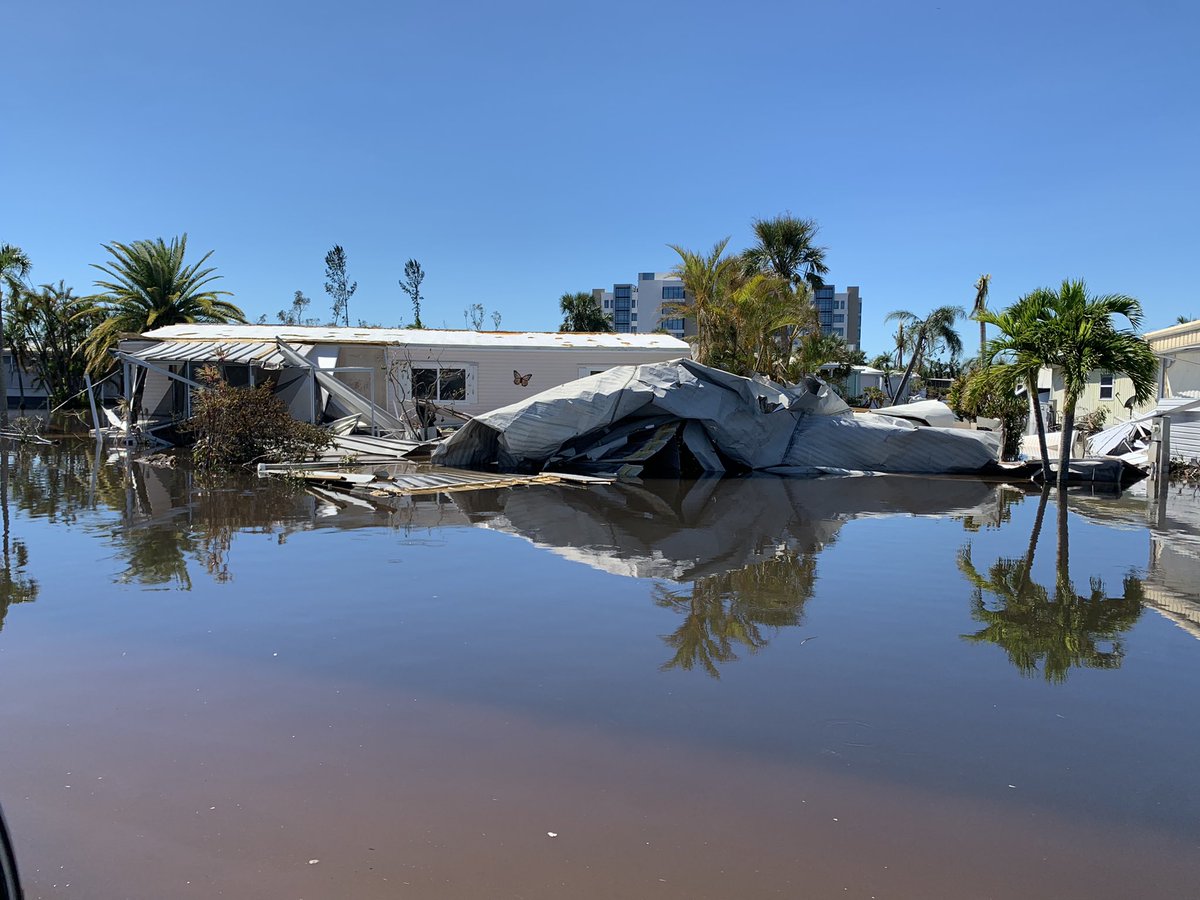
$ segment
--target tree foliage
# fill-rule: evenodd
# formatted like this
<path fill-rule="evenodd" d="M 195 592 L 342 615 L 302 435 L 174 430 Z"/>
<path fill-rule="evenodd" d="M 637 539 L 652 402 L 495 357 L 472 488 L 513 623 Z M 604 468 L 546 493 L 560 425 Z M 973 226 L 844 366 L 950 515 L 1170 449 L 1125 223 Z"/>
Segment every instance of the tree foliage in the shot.
<path fill-rule="evenodd" d="M 805 219 L 785 214 L 768 219 L 755 219 L 752 226 L 757 242 L 741 254 L 743 261 L 750 271 L 771 273 L 797 287 L 804 283 L 813 290 L 824 285 L 823 276 L 829 273 L 825 258 L 827 248 L 816 246 L 815 241 L 819 228 L 814 219 Z"/>
<path fill-rule="evenodd" d="M 313 326 L 318 324 L 317 319 L 306 317 L 306 312 L 312 301 L 301 290 L 296 290 L 290 309 L 281 310 L 276 314 L 279 324 L 290 326 Z"/>
<path fill-rule="evenodd" d="M 193 392 L 192 409 L 194 414 L 184 427 L 196 437 L 192 454 L 194 463 L 200 471 L 221 471 L 260 461 L 269 462 L 297 461 L 309 458 L 331 443 L 331 435 L 326 429 L 294 419 L 283 401 L 274 394 L 271 383 L 262 383 L 252 387 L 233 387 L 223 379 L 218 368 L 209 366 L 198 372 L 198 379 L 206 388 Z"/>
<path fill-rule="evenodd" d="M 404 278 L 399 282 L 402 290 L 409 296 L 413 306 L 414 314 L 414 327 L 421 330 L 424 326 L 421 318 L 421 303 L 423 298 L 420 289 L 425 275 L 418 261 L 410 258 L 406 263 L 404 269 Z"/>
<path fill-rule="evenodd" d="M 324 289 L 333 301 L 332 306 L 333 325 L 343 324 L 349 327 L 349 302 L 357 288 L 357 282 L 350 282 L 347 273 L 347 256 L 343 247 L 335 244 L 325 256 L 325 280 Z"/>
<path fill-rule="evenodd" d="M 897 310 L 887 314 L 886 321 L 897 321 L 908 330 L 912 342 L 909 361 L 896 391 L 896 402 L 904 402 L 912 376 L 927 355 L 932 355 L 943 347 L 954 358 L 962 352 L 962 341 L 954 327 L 955 321 L 966 312 L 959 306 L 945 305 L 931 311 L 922 318 L 907 310 Z"/>
<path fill-rule="evenodd" d="M 11 278 L 19 285 L 28 275 L 32 265 L 29 258 L 22 249 L 14 245 L 2 244 L 0 248 L 0 281 L 7 281 Z M 8 407 L 7 368 L 3 364 L 3 344 L 5 333 L 5 324 L 3 320 L 3 305 L 4 297 L 0 295 L 0 402 L 0 428 L 7 428 L 9 422 Z"/>
<path fill-rule="evenodd" d="M 5 323 L 6 341 L 17 362 L 17 378 L 22 397 L 26 388 L 24 371 L 31 371 L 45 388 L 53 408 L 82 390 L 85 367 L 83 348 L 91 332 L 102 320 L 89 299 L 75 296 L 62 280 L 57 285 L 43 284 L 37 289 L 29 288 L 10 277 L 8 281 L 10 305 Z"/>
<path fill-rule="evenodd" d="M 559 332 L 606 333 L 614 330 L 611 318 L 603 313 L 598 302 L 592 294 L 587 292 L 566 292 L 559 299 L 560 310 L 563 315 L 563 320 Z"/>
<path fill-rule="evenodd" d="M 103 320 L 92 332 L 84 348 L 89 368 L 95 373 L 102 373 L 112 366 L 110 351 L 124 333 L 139 334 L 155 328 L 179 324 L 245 322 L 245 317 L 238 307 L 220 298 L 230 292 L 211 289 L 210 285 L 219 278 L 213 267 L 203 268 L 212 251 L 193 264 L 185 263 L 187 237 L 185 233 L 168 244 L 162 238 L 102 245 L 111 258 L 106 264 L 92 264 L 107 277 L 95 283 L 101 290 L 86 313 L 99 315 Z"/>

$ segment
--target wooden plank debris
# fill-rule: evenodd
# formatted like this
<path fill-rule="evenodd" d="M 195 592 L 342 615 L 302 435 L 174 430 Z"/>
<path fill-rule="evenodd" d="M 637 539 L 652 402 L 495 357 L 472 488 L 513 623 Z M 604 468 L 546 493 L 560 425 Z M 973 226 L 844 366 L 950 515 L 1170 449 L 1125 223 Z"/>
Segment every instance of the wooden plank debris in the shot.
<path fill-rule="evenodd" d="M 523 486 L 569 483 L 611 483 L 611 479 L 544 473 L 527 475 L 474 471 L 445 468 L 425 468 L 408 471 L 392 472 L 382 469 L 374 473 L 343 471 L 325 468 L 279 465 L 259 465 L 259 476 L 282 475 L 296 478 L 324 489 L 350 492 L 360 496 L 405 496 L 501 489 Z"/>

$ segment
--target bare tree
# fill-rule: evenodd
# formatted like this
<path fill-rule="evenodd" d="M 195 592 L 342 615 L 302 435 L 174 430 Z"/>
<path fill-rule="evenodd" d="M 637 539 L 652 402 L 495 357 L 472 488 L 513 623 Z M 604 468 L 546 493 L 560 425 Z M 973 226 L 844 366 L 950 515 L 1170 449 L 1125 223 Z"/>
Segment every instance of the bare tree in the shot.
<path fill-rule="evenodd" d="M 402 289 L 411 299 L 414 310 L 414 327 L 419 329 L 424 328 L 421 318 L 420 306 L 422 298 L 420 287 L 425 275 L 418 261 L 410 258 L 405 265 L 404 270 L 405 276 L 399 283 Z"/>
<path fill-rule="evenodd" d="M 338 325 L 340 320 L 349 327 L 348 304 L 357 287 L 357 282 L 349 283 L 347 275 L 347 260 L 345 250 L 339 245 L 335 245 L 325 256 L 326 276 L 325 290 L 333 300 L 333 324 Z"/>

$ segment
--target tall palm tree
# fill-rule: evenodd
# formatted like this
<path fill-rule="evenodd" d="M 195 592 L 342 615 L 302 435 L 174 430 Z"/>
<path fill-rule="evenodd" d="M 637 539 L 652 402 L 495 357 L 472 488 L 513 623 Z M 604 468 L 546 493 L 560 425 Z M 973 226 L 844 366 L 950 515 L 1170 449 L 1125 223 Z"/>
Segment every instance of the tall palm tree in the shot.
<path fill-rule="evenodd" d="M 93 331 L 85 348 L 89 369 L 100 373 L 111 364 L 110 353 L 122 334 L 144 332 L 154 328 L 177 324 L 246 322 L 242 309 L 220 298 L 230 293 L 209 288 L 220 276 L 214 274 L 215 268 L 202 268 L 211 255 L 211 251 L 193 264 L 185 264 L 187 238 L 185 234 L 167 244 L 162 238 L 102 245 L 111 257 L 106 265 L 92 264 L 110 280 L 98 280 L 95 285 L 102 290 L 88 312 L 101 312 L 105 318 Z"/>
<path fill-rule="evenodd" d="M 709 254 L 695 252 L 673 244 L 668 246 L 680 256 L 680 260 L 671 271 L 682 279 L 686 299 L 681 303 L 664 304 L 665 308 L 691 318 L 697 323 L 697 334 L 695 340 L 697 361 L 706 364 L 711 363 L 712 353 L 720 332 L 729 328 L 728 295 L 743 278 L 741 258 L 723 255 L 730 239 L 727 237 L 715 243 Z"/>
<path fill-rule="evenodd" d="M 913 336 L 910 359 L 895 394 L 896 402 L 903 402 L 914 370 L 920 363 L 927 348 L 932 344 L 940 343 L 950 350 L 952 357 L 962 352 L 962 341 L 953 326 L 959 317 L 966 314 L 962 307 L 946 305 L 935 309 L 922 318 L 907 310 L 897 310 L 887 314 L 886 321 L 898 320 L 906 325 Z"/>
<path fill-rule="evenodd" d="M 755 219 L 752 224 L 757 243 L 743 253 L 744 264 L 752 271 L 772 273 L 796 286 L 806 282 L 813 290 L 824 285 L 823 276 L 829 273 L 825 260 L 826 248 L 814 245 L 819 228 L 815 220 L 798 218 L 787 213 L 770 219 Z"/>
<path fill-rule="evenodd" d="M 987 309 L 987 300 L 990 283 L 990 274 L 982 274 L 974 286 L 976 293 L 971 316 L 979 322 L 980 334 L 980 349 L 979 354 L 980 366 L 984 365 L 983 361 L 986 342 L 986 324 L 980 317 Z"/>
<path fill-rule="evenodd" d="M 10 276 L 21 280 L 28 275 L 31 265 L 29 258 L 19 247 L 3 243 L 0 247 L 0 280 L 7 280 Z M 0 296 L 0 429 L 7 429 L 9 423 L 8 402 L 7 371 L 4 362 L 4 347 L 3 296 Z"/>
<path fill-rule="evenodd" d="M 1141 404 L 1154 397 L 1157 387 L 1158 359 L 1145 341 L 1134 332 L 1142 322 L 1142 309 L 1138 300 L 1123 294 L 1089 295 L 1083 280 L 1065 280 L 1057 291 L 1047 290 L 1045 300 L 1050 315 L 1036 325 L 1043 334 L 1040 344 L 1045 364 L 1061 369 L 1064 386 L 1064 402 L 1058 480 L 1060 488 L 1066 486 L 1077 403 L 1087 384 L 1090 373 L 1100 371 L 1129 378 L 1133 385 L 1134 400 Z M 1131 326 L 1120 330 L 1114 323 L 1115 316 L 1123 317 Z"/>
<path fill-rule="evenodd" d="M 969 404 L 977 404 L 984 396 L 1015 392 L 1020 385 L 1026 390 L 1039 441 L 1044 485 L 1049 484 L 1052 474 L 1039 395 L 1038 375 L 1047 358 L 1054 352 L 1052 330 L 1048 327 L 1051 315 L 1049 291 L 1039 290 L 1026 295 L 1000 313 L 985 309 L 977 315 L 981 324 L 991 324 L 1000 334 L 987 344 L 982 361 L 983 369 L 972 377 L 967 390 Z"/>
<path fill-rule="evenodd" d="M 567 292 L 560 297 L 559 304 L 564 317 L 560 332 L 613 332 L 613 324 L 610 317 L 604 314 L 593 295 L 587 292 Z"/>

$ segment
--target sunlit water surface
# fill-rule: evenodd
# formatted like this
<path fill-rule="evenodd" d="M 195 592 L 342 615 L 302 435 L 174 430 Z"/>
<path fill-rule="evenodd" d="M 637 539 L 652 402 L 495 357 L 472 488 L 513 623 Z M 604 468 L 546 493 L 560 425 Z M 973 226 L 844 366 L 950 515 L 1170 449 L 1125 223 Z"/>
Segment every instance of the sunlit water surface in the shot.
<path fill-rule="evenodd" d="M 1200 715 L 1200 502 L 1191 488 L 1177 488 L 1163 509 L 1141 497 L 1070 497 L 1068 510 L 1016 487 L 911 478 L 784 480 L 771 478 L 599 487 L 537 487 L 397 501 L 388 510 L 267 480 L 202 483 L 187 472 L 98 459 L 86 444 L 8 450 L 0 608 L 0 791 L 30 898 L 878 897 L 1195 897 L 1200 879 Z"/>

